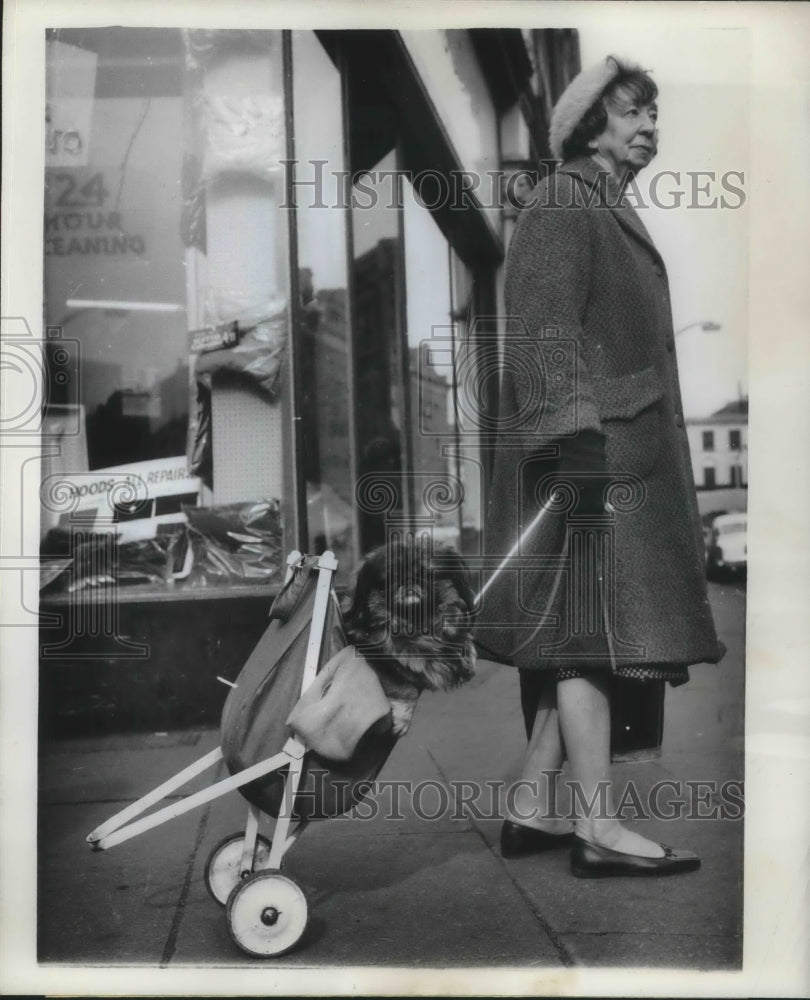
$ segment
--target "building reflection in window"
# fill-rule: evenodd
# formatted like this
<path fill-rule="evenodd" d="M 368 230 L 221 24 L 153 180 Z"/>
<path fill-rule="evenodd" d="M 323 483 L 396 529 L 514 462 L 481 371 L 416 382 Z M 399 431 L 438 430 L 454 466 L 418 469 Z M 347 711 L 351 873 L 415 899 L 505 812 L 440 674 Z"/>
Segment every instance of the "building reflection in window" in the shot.
<path fill-rule="evenodd" d="M 372 475 L 390 484 L 395 500 L 391 512 L 407 510 L 401 477 L 404 461 L 404 392 L 401 308 L 403 297 L 400 243 L 401 214 L 395 150 L 390 151 L 355 182 L 352 215 L 354 256 L 355 373 L 357 436 L 357 473 L 359 482 Z M 385 515 L 365 509 L 361 502 L 359 511 L 361 551 L 365 551 L 385 541 Z"/>
<path fill-rule="evenodd" d="M 474 555 L 481 554 L 483 519 L 483 484 L 486 477 L 481 435 L 486 418 L 487 401 L 493 387 L 487 382 L 498 378 L 497 369 L 491 362 L 492 340 L 487 343 L 485 337 L 476 331 L 474 275 L 455 250 L 451 250 L 451 285 L 453 306 L 455 377 L 458 457 L 457 472 L 463 490 L 460 549 L 463 553 Z"/>
<path fill-rule="evenodd" d="M 455 355 L 449 245 L 430 212 L 421 202 L 408 181 L 404 180 L 405 263 L 407 290 L 407 333 L 413 468 L 417 474 L 414 480 L 414 508 L 416 515 L 431 516 L 434 539 L 458 547 L 460 540 L 460 500 L 457 449 L 457 425 L 455 407 Z M 430 502 L 437 497 L 446 498 L 446 502 Z"/>
<path fill-rule="evenodd" d="M 312 32 L 295 31 L 292 38 L 294 77 L 293 101 L 296 143 L 295 203 L 297 207 L 299 296 L 298 339 L 302 425 L 303 473 L 306 483 L 309 550 L 318 553 L 331 548 L 339 558 L 341 578 L 352 569 L 354 556 L 354 452 L 351 404 L 351 356 L 347 307 L 347 211 L 340 207 L 345 200 L 340 172 L 344 170 L 344 143 L 341 76 L 337 67 Z"/>
<path fill-rule="evenodd" d="M 185 451 L 188 408 L 188 350 L 186 334 L 184 248 L 180 233 L 182 144 L 176 140 L 183 130 L 183 48 L 179 30 L 106 29 L 51 31 L 47 43 L 47 126 L 45 193 L 45 312 L 47 325 L 64 329 L 64 338 L 79 341 L 82 365 L 74 378 L 50 386 L 50 404 L 82 407 L 85 418 L 89 469 L 180 454 Z"/>

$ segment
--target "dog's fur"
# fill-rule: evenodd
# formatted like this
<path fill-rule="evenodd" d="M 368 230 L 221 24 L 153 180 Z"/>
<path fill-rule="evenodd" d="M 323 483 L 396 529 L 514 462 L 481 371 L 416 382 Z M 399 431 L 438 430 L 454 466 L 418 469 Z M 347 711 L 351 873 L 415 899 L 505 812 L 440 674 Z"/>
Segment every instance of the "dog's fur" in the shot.
<path fill-rule="evenodd" d="M 404 689 L 415 688 L 414 697 L 422 690 L 445 690 L 459 686 L 474 675 L 476 653 L 472 636 L 472 617 L 474 598 L 467 570 L 460 556 L 449 546 L 435 545 L 426 535 L 404 541 L 395 540 L 372 551 L 366 558 L 359 572 L 353 600 L 345 616 L 346 631 L 350 640 L 377 670 L 390 696 L 399 681 Z"/>

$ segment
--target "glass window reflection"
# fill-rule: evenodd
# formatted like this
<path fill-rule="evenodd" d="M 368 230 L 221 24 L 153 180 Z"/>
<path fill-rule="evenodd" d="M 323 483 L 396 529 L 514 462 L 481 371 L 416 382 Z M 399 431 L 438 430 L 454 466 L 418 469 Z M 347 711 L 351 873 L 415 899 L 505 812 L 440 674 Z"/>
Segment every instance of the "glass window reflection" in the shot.
<path fill-rule="evenodd" d="M 316 554 L 331 548 L 339 559 L 341 577 L 349 573 L 354 563 L 354 428 L 351 408 L 352 356 L 349 333 L 347 287 L 347 212 L 338 206 L 342 204 L 340 172 L 344 170 L 344 142 L 341 73 L 312 32 L 297 31 L 293 33 L 293 104 L 295 120 L 295 203 L 297 207 L 299 305 L 297 354 L 300 360 L 300 414 L 303 424 L 303 474 L 306 484 L 309 549 Z"/>

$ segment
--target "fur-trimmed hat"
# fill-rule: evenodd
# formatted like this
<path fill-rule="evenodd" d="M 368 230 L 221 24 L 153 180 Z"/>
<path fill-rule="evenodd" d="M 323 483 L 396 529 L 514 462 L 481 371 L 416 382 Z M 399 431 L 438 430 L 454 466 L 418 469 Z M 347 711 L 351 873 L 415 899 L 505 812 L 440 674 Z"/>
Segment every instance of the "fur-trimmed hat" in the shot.
<path fill-rule="evenodd" d="M 549 134 L 550 149 L 553 156 L 562 160 L 564 144 L 589 109 L 621 72 L 631 71 L 640 71 L 641 67 L 609 54 L 604 61 L 578 74 L 571 82 L 560 97 L 553 110 Z"/>

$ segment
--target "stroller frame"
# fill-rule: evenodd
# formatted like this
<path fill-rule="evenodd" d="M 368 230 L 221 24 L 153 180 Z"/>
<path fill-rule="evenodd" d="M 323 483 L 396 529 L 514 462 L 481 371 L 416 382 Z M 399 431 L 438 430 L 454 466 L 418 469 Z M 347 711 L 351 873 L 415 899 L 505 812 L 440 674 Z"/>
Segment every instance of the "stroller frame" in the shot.
<path fill-rule="evenodd" d="M 307 824 L 306 818 L 293 823 L 294 803 L 303 771 L 307 746 L 294 736 L 288 738 L 280 752 L 142 818 L 137 817 L 223 759 L 222 747 L 217 747 L 94 829 L 86 838 L 93 851 L 106 850 L 220 797 L 274 771 L 285 768 L 283 797 L 267 858 L 260 872 L 256 871 L 258 828 L 262 811 L 249 802 L 240 862 L 234 873 L 234 885 L 226 900 L 216 894 L 209 879 L 209 870 L 221 843 L 210 859 L 205 872 L 209 890 L 216 900 L 227 905 L 228 930 L 236 944 L 249 954 L 264 957 L 279 955 L 291 949 L 300 939 L 306 925 L 306 899 L 294 882 L 279 874 L 283 858 Z M 318 673 L 333 578 L 339 564 L 333 552 L 326 550 L 317 561 L 318 575 L 300 692 L 304 693 Z M 292 924 L 281 921 L 286 911 L 257 899 L 259 895 L 268 895 L 264 889 L 281 893 L 288 918 L 293 913 Z M 285 585 L 303 556 L 294 550 L 288 557 Z M 262 878 L 277 883 L 244 893 L 251 881 Z M 255 919 L 257 904 L 259 921 L 258 934 Z"/>
<path fill-rule="evenodd" d="M 140 819 L 141 814 L 224 758 L 222 747 L 216 748 L 97 827 L 86 838 L 93 850 L 103 851 L 280 769 L 285 768 L 282 798 L 271 842 L 259 835 L 258 828 L 262 810 L 249 802 L 244 834 L 223 840 L 210 855 L 206 867 L 206 884 L 213 898 L 226 907 L 226 922 L 231 939 L 244 952 L 255 957 L 277 957 L 293 949 L 305 932 L 307 920 L 307 901 L 301 889 L 280 871 L 283 859 L 309 821 L 302 817 L 293 822 L 296 795 L 304 772 L 307 745 L 292 735 L 278 753 Z M 319 670 L 328 612 L 333 595 L 332 581 L 339 564 L 333 552 L 326 550 L 315 563 L 318 573 L 299 696 L 312 684 Z M 549 498 L 474 598 L 476 605 L 548 513 L 554 501 Z M 285 586 L 304 557 L 297 550 L 288 555 Z M 607 628 L 610 653 L 613 659 L 612 636 Z M 258 866 L 260 849 L 264 852 Z"/>

